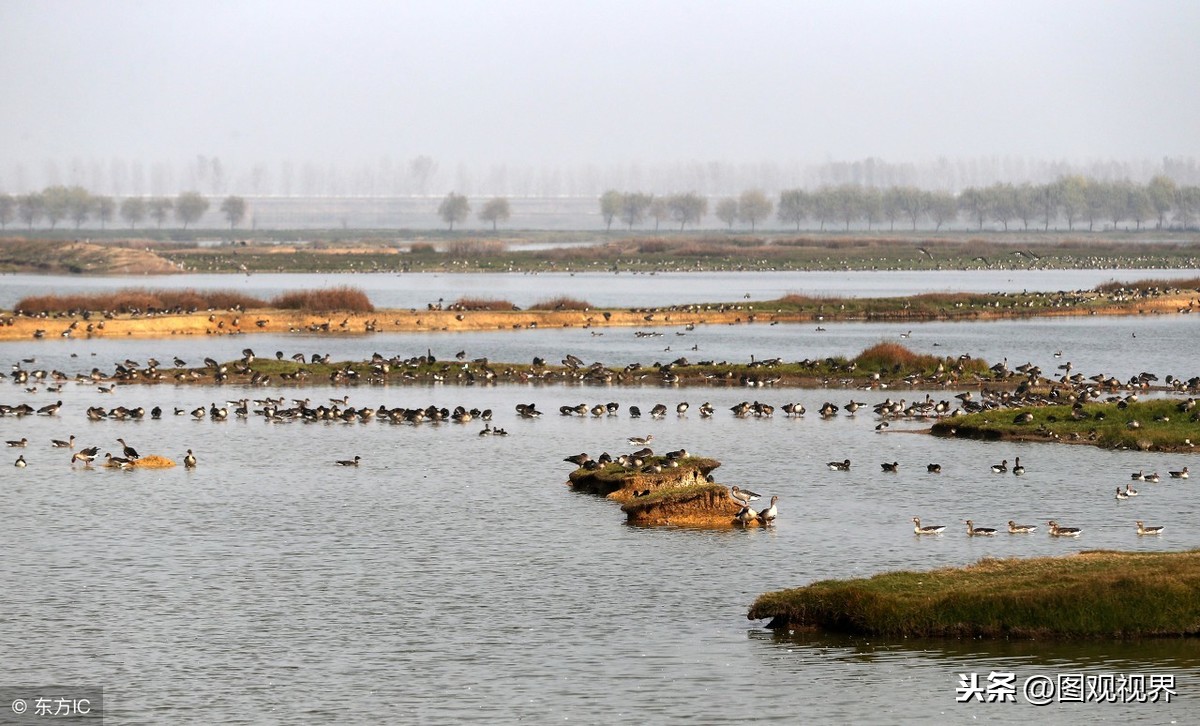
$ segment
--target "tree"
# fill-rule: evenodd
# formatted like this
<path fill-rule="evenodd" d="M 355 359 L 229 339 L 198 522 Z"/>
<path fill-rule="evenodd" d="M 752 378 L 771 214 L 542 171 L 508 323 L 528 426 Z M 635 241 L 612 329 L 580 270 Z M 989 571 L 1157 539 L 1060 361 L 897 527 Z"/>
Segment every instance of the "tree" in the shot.
<path fill-rule="evenodd" d="M 1163 175 L 1157 175 L 1150 180 L 1146 190 L 1148 197 L 1157 216 L 1157 228 L 1162 229 L 1166 216 L 1172 209 L 1174 205 L 1177 191 L 1175 183 L 1172 179 Z"/>
<path fill-rule="evenodd" d="M 239 224 L 244 219 L 247 209 L 247 205 L 245 199 L 239 196 L 230 195 L 224 199 L 220 207 L 220 211 L 226 218 L 229 222 L 231 230 Z"/>
<path fill-rule="evenodd" d="M 983 224 L 988 212 L 988 208 L 985 195 L 982 190 L 973 187 L 969 187 L 961 192 L 958 198 L 958 202 L 960 210 L 969 215 L 971 219 L 975 220 L 978 225 L 978 229 L 982 230 Z"/>
<path fill-rule="evenodd" d="M 1084 215 L 1088 221 L 1089 232 L 1093 231 L 1095 222 L 1103 219 L 1108 212 L 1111 202 L 1111 192 L 1110 185 L 1092 180 L 1084 188 Z"/>
<path fill-rule="evenodd" d="M 156 197 L 150 199 L 147 203 L 147 207 L 150 217 L 155 220 L 158 228 L 161 228 L 163 223 L 170 214 L 174 207 L 174 202 L 170 198 L 164 197 Z"/>
<path fill-rule="evenodd" d="M 457 194 L 452 191 L 442 200 L 438 208 L 438 214 L 444 222 L 448 223 L 450 231 L 453 231 L 455 222 L 461 222 L 466 220 L 470 210 L 470 206 L 466 196 Z"/>
<path fill-rule="evenodd" d="M 19 196 L 16 200 L 18 218 L 28 225 L 29 229 L 32 229 L 34 224 L 44 216 L 45 200 L 42 193 L 33 192 Z"/>
<path fill-rule="evenodd" d="M 6 229 L 8 223 L 14 220 L 16 212 L 16 199 L 12 196 L 8 194 L 0 194 L 0 229 Z"/>
<path fill-rule="evenodd" d="M 844 184 L 829 190 L 829 203 L 834 211 L 834 215 L 844 223 L 844 230 L 848 231 L 850 224 L 864 215 L 863 192 L 862 188 L 856 185 Z"/>
<path fill-rule="evenodd" d="M 510 217 L 510 206 L 507 198 L 501 197 L 496 197 L 488 201 L 479 214 L 479 220 L 486 222 L 491 222 L 493 230 L 496 231 L 498 221 L 507 221 Z"/>
<path fill-rule="evenodd" d="M 112 221 L 116 208 L 116 204 L 112 197 L 108 196 L 97 196 L 93 198 L 93 204 L 97 218 L 101 222 L 101 230 L 106 229 L 106 224 Z"/>
<path fill-rule="evenodd" d="M 1059 187 L 1055 184 L 1044 184 L 1036 188 L 1038 213 L 1044 224 L 1044 231 L 1048 229 L 1049 224 L 1053 221 L 1057 219 L 1059 211 Z"/>
<path fill-rule="evenodd" d="M 622 194 L 620 217 L 631 232 L 633 225 L 641 222 L 654 200 L 653 195 L 640 192 Z"/>
<path fill-rule="evenodd" d="M 624 194 L 613 189 L 604 192 L 600 198 L 600 210 L 606 226 L 606 231 L 610 231 L 612 222 L 620 214 Z"/>
<path fill-rule="evenodd" d="M 673 219 L 679 222 L 681 232 L 688 223 L 698 224 L 707 212 L 707 199 L 693 192 L 683 194 L 672 195 L 667 201 L 667 206 Z"/>
<path fill-rule="evenodd" d="M 750 224 L 752 232 L 756 230 L 756 224 L 767 219 L 773 210 L 773 204 L 763 191 L 758 189 L 743 191 L 739 198 L 737 208 L 737 215 L 740 220 Z"/>
<path fill-rule="evenodd" d="M 1135 221 L 1136 229 L 1140 232 L 1142 223 L 1156 214 L 1156 207 L 1149 191 L 1146 187 L 1131 185 L 1126 188 L 1126 195 L 1129 217 Z"/>
<path fill-rule="evenodd" d="M 919 218 L 927 212 L 927 197 L 917 188 L 911 186 L 895 187 L 892 191 L 893 199 L 892 203 L 909 218 L 912 230 L 916 230 Z"/>
<path fill-rule="evenodd" d="M 867 223 L 868 230 L 871 230 L 874 224 L 879 222 L 883 214 L 883 200 L 882 195 L 878 189 L 873 187 L 864 188 L 859 190 L 859 214 Z"/>
<path fill-rule="evenodd" d="M 655 197 L 651 202 L 646 213 L 655 220 L 655 232 L 658 232 L 661 222 L 669 217 L 670 212 L 666 199 L 659 197 Z"/>
<path fill-rule="evenodd" d="M 56 226 L 67 214 L 70 194 L 65 186 L 52 186 L 45 189 L 42 193 L 43 205 L 42 214 L 50 224 L 52 231 Z"/>
<path fill-rule="evenodd" d="M 1086 193 L 1087 181 L 1083 177 L 1076 175 L 1062 177 L 1057 181 L 1059 202 L 1062 212 L 1068 223 L 1068 229 L 1072 231 L 1074 222 L 1080 218 L 1086 206 Z"/>
<path fill-rule="evenodd" d="M 727 225 L 728 229 L 732 229 L 733 223 L 738 219 L 738 201 L 732 198 L 725 198 L 718 201 L 715 206 L 714 212 L 715 216 Z"/>
<path fill-rule="evenodd" d="M 77 231 L 87 219 L 94 208 L 94 199 L 87 190 L 80 186 L 72 186 L 66 190 L 65 200 L 67 215 L 74 223 Z"/>
<path fill-rule="evenodd" d="M 188 225 L 199 220 L 210 206 L 208 200 L 197 191 L 186 191 L 180 193 L 175 200 L 174 211 L 176 217 L 183 225 L 183 229 L 187 229 Z"/>
<path fill-rule="evenodd" d="M 958 201 L 951 193 L 940 192 L 924 192 L 924 206 L 928 215 L 935 225 L 935 231 L 940 231 L 942 226 L 955 220 L 958 214 Z"/>
<path fill-rule="evenodd" d="M 1031 221 L 1038 215 L 1038 189 L 1029 183 L 1025 183 L 1015 188 L 1014 203 L 1015 201 L 1014 212 L 1016 217 L 1021 220 L 1024 230 L 1028 230 Z"/>
<path fill-rule="evenodd" d="M 1016 190 L 1011 184 L 1003 183 L 997 183 L 985 188 L 981 192 L 985 209 L 989 216 L 994 220 L 1002 224 L 1004 231 L 1008 231 L 1009 222 L 1017 217 L 1017 205 Z"/>
<path fill-rule="evenodd" d="M 145 218 L 147 214 L 147 205 L 145 200 L 140 197 L 129 197 L 122 201 L 119 212 L 122 219 L 129 223 L 131 229 L 135 229 Z"/>
<path fill-rule="evenodd" d="M 808 209 L 810 204 L 809 195 L 800 189 L 781 191 L 779 204 L 777 210 L 777 217 L 780 221 L 795 225 L 798 233 L 801 223 L 808 217 Z"/>

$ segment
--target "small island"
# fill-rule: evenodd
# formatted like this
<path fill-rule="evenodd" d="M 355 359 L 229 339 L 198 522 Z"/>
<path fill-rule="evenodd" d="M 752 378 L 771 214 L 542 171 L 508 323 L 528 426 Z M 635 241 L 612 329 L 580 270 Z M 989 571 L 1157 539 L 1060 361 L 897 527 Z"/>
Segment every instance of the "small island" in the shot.
<path fill-rule="evenodd" d="M 904 571 L 880 574 L 866 579 L 820 581 L 804 587 L 764 594 L 755 601 L 748 614 L 750 620 L 770 619 L 769 628 L 820 631 L 881 637 L 1057 638 L 1109 638 L 1200 636 L 1200 600 L 1194 596 L 1200 586 L 1200 549 L 1183 552 L 1132 553 L 1109 551 L 1089 551 L 1066 557 L 1022 559 L 986 559 L 966 568 L 947 568 L 923 572 Z"/>
<path fill-rule="evenodd" d="M 730 488 L 712 481 L 711 472 L 720 466 L 720 462 L 712 458 L 685 456 L 678 457 L 647 457 L 640 467 L 630 468 L 617 461 L 596 465 L 582 466 L 570 474 L 568 484 L 576 491 L 602 496 L 621 504 L 629 524 L 709 527 L 758 526 L 762 523 L 756 519 L 743 524 L 735 519 L 743 506 L 730 497 Z"/>

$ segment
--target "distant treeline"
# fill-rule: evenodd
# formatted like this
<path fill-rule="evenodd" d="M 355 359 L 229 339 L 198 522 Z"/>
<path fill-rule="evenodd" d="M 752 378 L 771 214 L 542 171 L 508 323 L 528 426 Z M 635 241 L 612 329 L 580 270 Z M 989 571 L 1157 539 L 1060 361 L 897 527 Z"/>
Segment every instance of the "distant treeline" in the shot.
<path fill-rule="evenodd" d="M 761 189 L 749 189 L 734 197 L 710 198 L 695 192 L 659 196 L 638 191 L 607 190 L 599 199 L 599 212 L 606 231 L 616 222 L 630 231 L 678 225 L 679 230 L 699 228 L 711 212 L 726 230 L 738 225 L 754 232 L 774 221 L 776 228 L 800 230 L 901 229 L 941 231 L 958 222 L 977 230 L 1047 230 L 1064 226 L 1068 231 L 1089 230 L 1193 229 L 1200 220 L 1200 186 L 1182 186 L 1163 174 L 1143 184 L 1126 181 L 1105 181 L 1076 175 L 1062 177 L 1048 184 L 1002 183 L 964 189 L 957 194 L 905 186 L 882 187 L 847 184 L 809 189 L 785 189 L 774 199 Z M 31 231 L 38 226 L 53 230 L 66 221 L 78 229 L 93 219 L 103 229 L 118 216 L 132 230 L 151 221 L 160 230 L 171 218 L 185 230 L 202 218 L 211 203 L 201 193 L 187 190 L 174 197 L 126 197 L 118 202 L 113 197 L 92 194 L 81 186 L 51 186 L 42 191 L 18 195 L 0 194 L 0 230 L 17 221 Z M 430 208 L 452 230 L 470 217 L 471 204 L 467 196 L 451 192 Z M 513 205 L 506 196 L 484 200 L 476 217 L 494 230 L 513 216 Z M 227 196 L 218 208 L 232 230 L 246 219 L 249 203 L 240 196 Z M 347 226 L 343 213 L 328 226 Z"/>

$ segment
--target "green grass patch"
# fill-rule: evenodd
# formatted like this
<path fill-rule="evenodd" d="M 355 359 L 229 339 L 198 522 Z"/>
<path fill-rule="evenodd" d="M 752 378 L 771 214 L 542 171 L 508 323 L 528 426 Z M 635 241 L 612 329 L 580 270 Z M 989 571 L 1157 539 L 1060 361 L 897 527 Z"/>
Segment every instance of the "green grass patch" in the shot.
<path fill-rule="evenodd" d="M 748 614 L 749 619 L 772 619 L 771 627 L 805 629 L 885 637 L 1058 637 L 1065 638 L 1108 637 L 1193 636 L 1200 633 L 1200 554 L 1200 550 L 1175 553 L 1131 553 L 1092 551 L 1061 558 L 1013 559 L 985 559 L 967 568 L 949 568 L 925 572 L 899 571 L 865 579 L 821 581 L 804 587 L 764 594 L 755 601 Z"/>

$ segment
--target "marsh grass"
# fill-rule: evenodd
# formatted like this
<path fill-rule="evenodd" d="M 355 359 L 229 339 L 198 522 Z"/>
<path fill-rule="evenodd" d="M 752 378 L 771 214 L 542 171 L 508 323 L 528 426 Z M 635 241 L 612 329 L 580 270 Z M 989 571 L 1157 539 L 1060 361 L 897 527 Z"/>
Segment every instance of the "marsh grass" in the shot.
<path fill-rule="evenodd" d="M 804 587 L 764 594 L 755 601 L 748 614 L 749 619 L 773 618 L 772 627 L 803 628 L 884 637 L 1059 637 L 1063 638 L 1173 636 L 1200 635 L 1200 555 L 1200 550 L 1175 553 L 1126 553 L 1110 551 L 1090 551 L 1063 558 L 985 559 L 970 567 L 918 572 L 906 571 L 887 573 L 865 579 L 820 581 Z"/>
<path fill-rule="evenodd" d="M 357 288 L 343 287 L 329 289 L 283 293 L 269 300 L 265 300 L 233 291 L 224 290 L 206 291 L 192 289 L 160 290 L 129 288 L 110 293 L 28 296 L 19 300 L 13 309 L 28 314 L 64 312 L 161 313 L 184 313 L 201 311 L 265 309 L 269 308 L 319 312 L 337 311 L 370 312 L 375 310 L 366 294 Z"/>
<path fill-rule="evenodd" d="M 586 301 L 566 296 L 561 296 L 539 301 L 530 306 L 529 310 L 562 310 L 585 311 L 591 310 L 593 306 Z"/>

